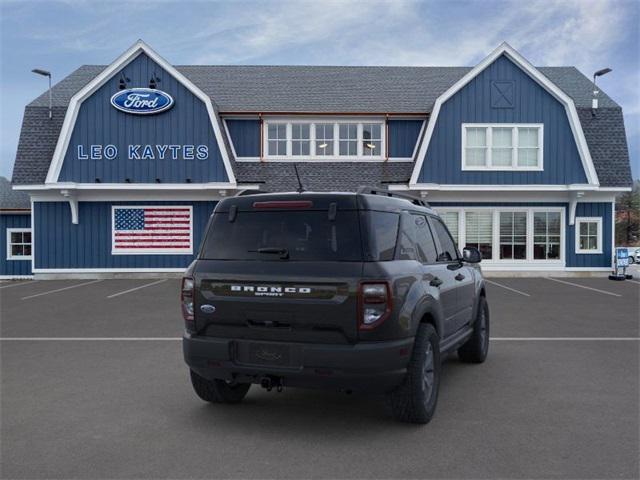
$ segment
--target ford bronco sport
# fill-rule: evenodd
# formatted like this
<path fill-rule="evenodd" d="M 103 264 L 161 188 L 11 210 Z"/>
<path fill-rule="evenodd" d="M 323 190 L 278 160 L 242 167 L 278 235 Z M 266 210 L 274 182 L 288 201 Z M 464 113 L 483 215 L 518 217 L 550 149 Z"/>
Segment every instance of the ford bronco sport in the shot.
<path fill-rule="evenodd" d="M 212 214 L 198 255 L 182 280 L 181 304 L 186 328 L 182 347 L 196 394 L 207 402 L 240 403 L 253 383 L 279 390 L 284 386 L 333 388 L 343 391 L 385 392 L 393 414 L 398 420 L 427 424 L 435 412 L 443 356 L 455 350 L 463 362 L 480 363 L 486 359 L 489 341 L 489 313 L 484 283 L 478 264 L 482 257 L 476 248 L 465 248 L 461 257 L 451 235 L 437 214 L 424 201 L 373 189 L 361 189 L 356 193 L 294 193 L 241 195 L 220 201 Z"/>

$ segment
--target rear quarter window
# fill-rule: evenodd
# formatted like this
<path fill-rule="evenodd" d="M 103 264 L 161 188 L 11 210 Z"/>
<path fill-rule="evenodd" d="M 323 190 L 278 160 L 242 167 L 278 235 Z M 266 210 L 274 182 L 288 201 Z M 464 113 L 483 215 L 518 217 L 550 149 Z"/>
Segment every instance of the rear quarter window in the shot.
<path fill-rule="evenodd" d="M 399 214 L 390 212 L 368 211 L 361 212 L 361 218 L 363 226 L 366 260 L 371 261 L 389 261 L 394 259 L 397 239 L 398 235 Z"/>

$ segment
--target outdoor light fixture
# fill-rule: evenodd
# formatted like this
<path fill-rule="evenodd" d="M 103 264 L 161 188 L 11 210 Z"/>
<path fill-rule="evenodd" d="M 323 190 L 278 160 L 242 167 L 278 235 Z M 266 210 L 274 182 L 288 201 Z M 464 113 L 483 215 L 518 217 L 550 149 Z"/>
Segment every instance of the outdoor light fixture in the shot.
<path fill-rule="evenodd" d="M 36 69 L 32 69 L 32 72 L 39 75 L 43 76 L 48 77 L 49 87 L 48 94 L 49 92 L 49 117 L 51 120 L 52 116 L 52 99 L 51 78 L 51 72 L 42 69 L 34 68 Z"/>
<path fill-rule="evenodd" d="M 367 143 L 367 144 L 364 145 L 373 151 L 376 147 L 377 146 L 371 143 Z"/>
<path fill-rule="evenodd" d="M 607 67 L 599 70 L 594 73 L 593 78 L 594 87 L 592 103 L 592 116 L 596 116 L 596 110 L 598 107 L 598 97 L 599 91 L 596 84 L 597 77 L 602 76 L 612 71 L 612 69 Z"/>
<path fill-rule="evenodd" d="M 122 72 L 120 77 L 119 84 L 119 89 L 122 90 L 126 89 L 127 88 L 127 84 L 130 80 L 127 76 L 126 78 Z"/>
<path fill-rule="evenodd" d="M 157 76 L 156 77 L 155 71 L 149 81 L 149 88 L 152 89 L 156 89 L 157 85 L 157 83 L 161 81 Z"/>

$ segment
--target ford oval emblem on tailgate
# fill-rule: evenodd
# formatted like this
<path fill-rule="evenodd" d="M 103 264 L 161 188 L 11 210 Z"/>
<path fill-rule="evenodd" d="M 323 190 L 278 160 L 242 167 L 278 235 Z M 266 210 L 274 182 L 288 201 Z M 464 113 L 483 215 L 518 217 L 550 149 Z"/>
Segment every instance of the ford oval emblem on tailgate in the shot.
<path fill-rule="evenodd" d="M 205 304 L 200 306 L 200 308 L 203 313 L 210 314 L 214 313 L 216 310 L 216 309 L 213 305 Z"/>

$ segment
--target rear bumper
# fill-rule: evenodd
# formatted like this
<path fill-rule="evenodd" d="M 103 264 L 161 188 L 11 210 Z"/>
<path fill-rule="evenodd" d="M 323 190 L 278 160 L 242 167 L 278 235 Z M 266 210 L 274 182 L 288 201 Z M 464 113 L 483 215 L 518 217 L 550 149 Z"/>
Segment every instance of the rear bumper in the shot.
<path fill-rule="evenodd" d="M 370 342 L 353 345 L 313 344 L 256 341 L 186 335 L 183 339 L 183 351 L 185 360 L 191 369 L 205 378 L 231 380 L 246 383 L 259 383 L 264 376 L 278 377 L 284 386 L 375 392 L 386 392 L 398 386 L 405 376 L 413 344 L 413 338 L 384 342 Z M 256 359 L 256 351 L 267 361 Z"/>

